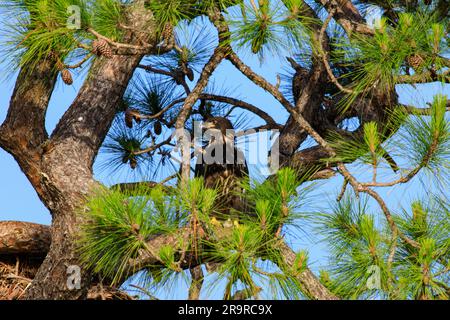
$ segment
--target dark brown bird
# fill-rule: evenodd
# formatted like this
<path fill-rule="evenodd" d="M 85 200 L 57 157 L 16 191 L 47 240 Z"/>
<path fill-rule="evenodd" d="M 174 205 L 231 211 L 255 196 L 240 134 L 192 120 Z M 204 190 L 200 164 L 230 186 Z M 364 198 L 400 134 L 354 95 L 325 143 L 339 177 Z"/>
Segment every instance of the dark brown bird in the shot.
<path fill-rule="evenodd" d="M 208 188 L 214 188 L 218 190 L 217 207 L 220 209 L 216 216 L 222 220 L 226 220 L 232 216 L 236 217 L 234 213 L 240 212 L 244 212 L 244 202 L 241 195 L 243 191 L 239 184 L 239 180 L 248 176 L 249 172 L 244 155 L 235 145 L 235 140 L 233 126 L 231 122 L 226 118 L 222 117 L 209 117 L 203 124 L 207 141 L 202 149 L 202 153 L 198 155 L 195 170 L 195 177 L 204 177 L 204 185 Z"/>

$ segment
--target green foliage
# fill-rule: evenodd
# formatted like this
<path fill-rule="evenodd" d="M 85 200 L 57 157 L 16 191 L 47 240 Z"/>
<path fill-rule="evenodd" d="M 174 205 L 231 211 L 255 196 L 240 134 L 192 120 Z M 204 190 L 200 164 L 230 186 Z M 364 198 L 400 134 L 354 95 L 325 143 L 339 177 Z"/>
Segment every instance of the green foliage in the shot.
<path fill-rule="evenodd" d="M 144 175 L 143 168 L 143 164 L 151 161 L 150 157 L 148 153 L 136 154 L 147 146 L 148 140 L 147 131 L 145 131 L 143 127 L 137 128 L 132 131 L 129 130 L 122 119 L 115 120 L 103 145 L 101 151 L 103 154 L 108 156 L 107 160 L 99 165 L 100 170 L 104 171 L 115 172 L 119 171 L 124 166 L 130 166 L 131 170 L 137 172 L 140 176 Z M 120 113 L 123 118 L 123 113 Z"/>
<path fill-rule="evenodd" d="M 402 154 L 408 158 L 409 162 L 417 166 L 423 167 L 431 171 L 437 176 L 445 175 L 449 168 L 450 132 L 450 126 L 445 117 L 447 96 L 437 95 L 431 105 L 431 117 L 413 116 L 408 118 L 404 123 L 402 128 L 396 136 L 393 144 L 400 150 L 407 150 L 410 152 Z"/>
<path fill-rule="evenodd" d="M 449 275 L 448 263 L 450 242 L 449 233 L 449 215 L 448 206 L 443 199 L 433 198 L 429 201 L 416 201 L 411 204 L 411 211 L 404 210 L 402 214 L 395 216 L 395 220 L 401 232 L 417 242 L 419 246 L 414 247 L 394 237 L 386 224 L 376 224 L 372 215 L 367 214 L 368 209 L 367 202 L 363 200 L 358 201 L 348 196 L 335 205 L 333 213 L 323 215 L 320 231 L 326 235 L 326 239 L 333 257 L 329 267 L 330 274 L 324 271 L 322 277 L 322 282 L 340 297 L 356 299 L 365 298 L 418 299 L 448 299 L 448 288 L 445 283 Z M 371 286 L 371 278 L 377 276 L 376 287 Z"/>
<path fill-rule="evenodd" d="M 387 133 L 390 129 L 386 128 L 380 128 L 379 130 L 377 123 L 373 122 L 368 122 L 363 125 L 362 132 L 362 139 L 345 139 L 338 133 L 334 132 L 329 135 L 330 144 L 332 145 L 337 155 L 331 159 L 325 159 L 326 162 L 332 160 L 346 162 L 352 162 L 357 159 L 365 164 L 371 164 L 377 166 L 381 160 L 386 151 L 382 146 L 381 141 L 388 139 Z M 386 135 L 382 132 L 386 132 Z"/>
<path fill-rule="evenodd" d="M 403 245 L 398 249 L 398 268 L 399 298 L 428 299 L 449 299 L 449 294 L 447 285 L 449 273 L 450 241 L 448 236 L 450 231 L 448 202 L 447 204 L 445 199 L 434 197 L 427 201 L 416 201 L 412 203 L 411 212 L 403 211 L 402 215 L 397 217 L 399 226 L 402 231 L 420 244 L 420 248 L 415 248 Z"/>
<path fill-rule="evenodd" d="M 92 10 L 91 24 L 94 29 L 101 34 L 115 41 L 119 41 L 122 37 L 123 33 L 123 29 L 119 29 L 119 25 L 124 24 L 124 6 L 120 0 L 101 0 L 97 1 L 93 1 Z"/>
<path fill-rule="evenodd" d="M 221 10 L 226 10 L 230 7 L 242 2 L 242 0 L 209 0 L 205 1 L 189 0 L 172 0 L 168 1 L 164 0 L 158 0 L 154 1 L 150 1 L 147 6 L 154 14 L 155 18 L 162 27 L 168 23 L 173 26 L 176 26 L 180 21 L 187 20 L 189 21 L 200 15 L 206 15 L 214 8 Z"/>
<path fill-rule="evenodd" d="M 326 281 L 328 286 L 334 293 L 343 298 L 374 297 L 382 295 L 388 284 L 387 264 L 385 259 L 388 255 L 389 240 L 384 238 L 381 230 L 376 225 L 374 215 L 368 214 L 367 198 L 356 201 L 347 195 L 341 201 L 336 203 L 332 214 L 323 215 L 321 224 L 319 229 L 325 236 L 326 241 L 329 245 L 329 249 L 333 258 L 330 269 L 333 278 Z M 372 289 L 368 284 L 371 274 L 371 270 L 379 271 L 380 287 Z"/>
<path fill-rule="evenodd" d="M 186 188 L 183 186 L 177 189 L 177 194 L 180 204 L 180 210 L 186 214 L 186 215 L 196 213 L 201 222 L 210 223 L 210 218 L 216 209 L 214 206 L 214 203 L 217 197 L 217 191 L 213 189 L 206 188 L 202 178 L 195 178 L 197 179 L 190 180 Z"/>
<path fill-rule="evenodd" d="M 181 20 L 194 18 L 195 10 L 195 1 L 177 0 L 163 1 L 157 0 L 148 2 L 148 7 L 153 13 L 156 19 L 161 26 L 163 26 L 168 23 L 174 26 L 178 24 Z"/>
<path fill-rule="evenodd" d="M 225 293 L 224 299 L 231 299 L 231 286 L 240 281 L 246 285 L 252 293 L 255 292 L 256 288 L 251 272 L 251 267 L 252 259 L 256 257 L 264 244 L 262 240 L 260 232 L 248 226 L 243 225 L 233 229 L 231 236 L 226 238 L 218 243 L 214 244 L 214 256 L 224 262 L 221 266 L 219 273 L 222 276 L 227 278 L 228 282 Z"/>
<path fill-rule="evenodd" d="M 228 18 L 229 23 L 232 27 L 231 40 L 236 43 L 238 47 L 243 48 L 249 47 L 253 54 L 258 54 L 261 60 L 267 53 L 278 54 L 283 50 L 288 50 L 292 48 L 294 44 L 299 44 L 306 38 L 308 31 L 308 25 L 311 21 L 311 19 L 301 16 L 302 6 L 302 1 L 286 0 L 284 4 L 279 1 L 264 0 L 258 2 L 258 7 L 256 4 L 248 5 L 241 5 L 240 10 L 233 10 Z"/>
<path fill-rule="evenodd" d="M 307 218 L 308 214 L 304 212 L 295 210 L 298 208 L 304 208 L 309 200 L 308 196 L 314 185 L 305 186 L 298 188 L 300 184 L 307 179 L 307 174 L 303 179 L 299 179 L 293 169 L 289 168 L 283 168 L 269 181 L 260 182 L 256 181 L 244 181 L 242 186 L 245 190 L 246 196 L 250 205 L 257 215 L 257 220 L 250 219 L 250 222 L 258 224 L 257 228 L 271 237 L 277 232 L 280 226 L 297 226 L 298 220 Z"/>
<path fill-rule="evenodd" d="M 153 116 L 159 113 L 174 101 L 180 99 L 181 95 L 174 84 L 166 81 L 160 77 L 154 77 L 144 76 L 140 74 L 137 74 L 130 83 L 126 93 L 126 100 L 130 108 L 138 110 L 140 114 L 147 116 Z M 165 118 L 168 122 L 172 121 L 171 117 L 176 115 L 179 108 L 175 108 L 164 113 Z M 149 123 L 144 119 L 144 126 Z"/>
<path fill-rule="evenodd" d="M 409 166 L 408 171 L 416 173 L 422 169 L 430 171 L 434 178 L 445 182 L 449 169 L 450 131 L 449 123 L 445 118 L 447 96 L 436 95 L 430 108 L 430 116 L 408 114 L 399 107 L 393 111 L 386 124 L 381 128 L 374 122 L 366 122 L 360 131 L 360 135 L 355 135 L 355 139 L 348 139 L 335 132 L 329 134 L 328 141 L 336 152 L 336 157 L 324 159 L 324 161 L 358 162 L 367 165 L 372 165 L 375 169 L 390 159 L 386 155 L 405 157 Z"/>
<path fill-rule="evenodd" d="M 38 60 L 48 58 L 51 52 L 58 53 L 63 60 L 71 52 L 77 48 L 79 39 L 83 34 L 83 29 L 89 24 L 90 18 L 87 1 L 81 0 L 57 0 L 53 1 L 41 0 L 25 1 L 18 0 L 14 1 L 4 1 L 1 5 L 6 13 L 15 16 L 10 21 L 10 23 L 6 22 L 5 34 L 9 30 L 14 32 L 7 37 L 6 46 L 4 50 L 8 60 L 12 61 L 17 66 L 26 66 L 32 70 Z M 73 29 L 68 23 L 72 17 L 73 12 L 69 10 L 70 6 L 77 6 L 80 10 L 81 19 L 80 24 L 81 29 Z"/>
<path fill-rule="evenodd" d="M 216 277 L 227 281 L 224 298 L 230 299 L 242 285 L 252 297 L 260 292 L 259 282 L 266 281 L 270 284 L 274 294 L 281 297 L 299 297 L 301 290 L 296 278 L 307 266 L 307 253 L 302 251 L 297 254 L 293 266 L 287 266 L 280 246 L 279 238 L 282 225 L 288 225 L 303 216 L 295 214 L 294 210 L 298 205 L 300 195 L 306 198 L 306 192 L 297 191 L 299 181 L 291 169 L 281 169 L 274 180 L 265 184 L 254 184 L 247 201 L 255 200 L 255 195 L 262 196 L 255 203 L 256 214 L 240 213 L 239 218 L 229 224 L 225 221 L 219 221 L 215 218 L 217 190 L 205 188 L 202 178 L 191 179 L 187 185 L 172 189 L 170 193 L 163 187 L 148 188 L 143 187 L 124 192 L 117 190 L 99 190 L 88 199 L 87 210 L 83 215 L 86 222 L 82 227 L 79 244 L 82 259 L 87 267 L 116 283 L 133 274 L 133 270 L 127 270 L 128 262 L 147 250 L 156 255 L 160 262 L 159 266 L 148 265 L 146 274 L 142 275 L 143 281 L 159 288 L 169 284 L 178 274 L 183 273 L 178 260 L 183 251 L 192 254 L 199 253 L 198 259 L 205 263 L 212 261 L 219 264 Z M 191 229 L 189 239 L 180 238 L 177 245 L 162 246 L 157 253 L 147 247 L 147 242 L 152 236 L 166 234 L 176 235 L 177 230 L 182 227 Z M 262 260 L 274 261 L 278 266 L 260 266 Z M 274 268 L 283 272 L 272 272 Z"/>
<path fill-rule="evenodd" d="M 139 251 L 145 248 L 145 241 L 152 235 L 172 232 L 178 228 L 179 218 L 174 214 L 175 202 L 173 198 L 165 195 L 162 188 L 157 188 L 151 191 L 145 188 L 133 191 L 141 196 L 135 198 L 134 193 L 111 190 L 99 189 L 88 200 L 88 211 L 81 214 L 87 222 L 81 228 L 79 244 L 82 262 L 89 268 L 114 283 L 124 280 L 124 275 L 132 275 L 132 270 L 126 269 L 131 259 L 136 258 Z M 161 196 L 165 196 L 163 208 Z"/>
<path fill-rule="evenodd" d="M 180 22 L 175 29 L 175 43 L 180 50 L 174 50 L 166 54 L 158 56 L 151 56 L 146 58 L 145 62 L 151 65 L 156 65 L 163 70 L 170 72 L 177 70 L 183 64 L 188 68 L 190 68 L 200 74 L 202 68 L 209 59 L 213 51 L 217 41 L 213 34 L 204 30 L 208 30 L 208 26 L 204 19 L 197 19 L 191 22 L 185 21 Z M 174 78 L 167 78 L 168 81 L 174 82 Z"/>

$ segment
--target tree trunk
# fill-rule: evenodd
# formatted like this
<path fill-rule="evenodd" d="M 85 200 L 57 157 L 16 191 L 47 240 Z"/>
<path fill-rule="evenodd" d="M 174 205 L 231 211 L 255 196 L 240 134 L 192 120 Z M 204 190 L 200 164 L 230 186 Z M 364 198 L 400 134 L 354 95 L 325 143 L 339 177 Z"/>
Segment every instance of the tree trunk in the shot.
<path fill-rule="evenodd" d="M 89 272 L 82 270 L 81 275 L 80 289 L 68 290 L 67 286 L 68 276 L 67 271 L 79 264 L 74 242 L 79 223 L 82 218 L 80 214 L 85 197 L 97 183 L 93 180 L 92 166 L 96 155 L 116 114 L 116 107 L 122 98 L 129 81 L 142 56 L 114 56 L 111 60 L 97 59 L 91 68 L 91 73 L 76 99 L 60 121 L 49 140 L 44 128 L 44 119 L 49 99 L 53 90 L 55 77 L 47 75 L 51 69 L 47 61 L 42 62 L 39 67 L 30 73 L 22 69 L 15 89 L 6 121 L 0 128 L 0 146 L 12 154 L 38 194 L 41 200 L 50 211 L 52 215 L 51 237 L 52 241 L 48 254 L 24 298 L 33 299 L 77 299 L 85 297 L 90 280 Z"/>

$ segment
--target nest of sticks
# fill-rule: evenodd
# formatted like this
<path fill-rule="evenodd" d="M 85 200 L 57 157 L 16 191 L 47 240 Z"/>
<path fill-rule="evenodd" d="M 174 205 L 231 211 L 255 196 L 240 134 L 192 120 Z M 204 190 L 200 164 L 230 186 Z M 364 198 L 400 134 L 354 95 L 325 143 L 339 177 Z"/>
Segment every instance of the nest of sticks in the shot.
<path fill-rule="evenodd" d="M 10 261 L 11 259 L 2 258 L 0 262 L 0 300 L 19 300 L 23 298 L 26 291 L 33 279 L 39 266 L 35 263 L 31 263 L 25 259 L 21 260 L 18 256 L 15 261 Z M 134 298 L 126 293 L 116 288 L 102 285 L 101 283 L 94 283 L 88 292 L 87 297 L 88 300 L 133 300 Z"/>

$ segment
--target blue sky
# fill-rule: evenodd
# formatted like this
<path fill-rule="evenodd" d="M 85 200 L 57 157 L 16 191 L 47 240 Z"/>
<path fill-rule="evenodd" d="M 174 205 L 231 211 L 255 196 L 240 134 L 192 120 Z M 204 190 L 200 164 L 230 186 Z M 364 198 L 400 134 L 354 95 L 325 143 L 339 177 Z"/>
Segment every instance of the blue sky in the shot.
<path fill-rule="evenodd" d="M 0 220 L 20 220 L 46 224 L 50 224 L 51 218 L 48 211 L 39 200 L 36 194 L 12 157 L 0 148 Z M 260 107 L 271 114 L 275 119 L 281 123 L 287 118 L 287 114 L 279 104 L 268 94 L 251 83 L 226 61 L 219 67 L 214 76 L 215 83 L 229 89 L 239 97 Z M 425 176 L 420 176 L 426 187 L 425 189 L 418 179 L 407 185 L 379 191 L 385 198 L 390 208 L 397 209 L 408 204 L 411 199 L 419 198 L 426 195 L 428 190 L 433 188 L 432 181 Z M 77 91 L 83 80 L 82 74 L 76 80 L 74 85 L 69 87 L 62 84 L 59 80 L 48 111 L 46 127 L 50 133 L 62 115 L 76 96 Z M 402 103 L 422 107 L 426 106 L 426 102 L 430 102 L 435 94 L 440 93 L 450 96 L 450 85 L 432 84 L 419 85 L 415 88 L 409 86 L 399 87 L 398 92 Z M 288 67 L 283 57 L 267 57 L 262 63 L 255 57 L 247 54 L 242 57 L 256 72 L 266 77 L 270 82 L 275 83 L 277 73 L 287 73 L 281 69 Z M 326 264 L 326 249 L 324 244 L 318 243 L 319 237 L 301 235 L 298 239 L 291 239 L 292 244 L 295 249 L 303 248 L 310 249 L 312 268 L 317 271 L 321 265 Z M 342 177 L 337 177 L 325 182 L 321 182 L 314 191 L 314 196 L 322 206 L 327 207 L 327 201 L 335 198 L 342 184 Z M 0 83 L 0 123 L 5 118 L 10 97 L 13 89 L 15 76 Z M 96 178 L 108 184 L 121 181 L 116 177 L 110 176 L 106 173 L 100 173 L 95 166 Z M 260 124 L 258 117 L 253 118 L 246 116 L 251 124 Z M 183 297 L 185 291 L 180 290 L 173 297 Z M 357 172 L 357 176 L 363 176 L 365 172 Z M 372 206 L 374 212 L 379 212 L 378 208 Z M 0 73 L 6 70 L 0 66 Z M 0 78 L 5 79 L 4 74 L 0 74 Z"/>

